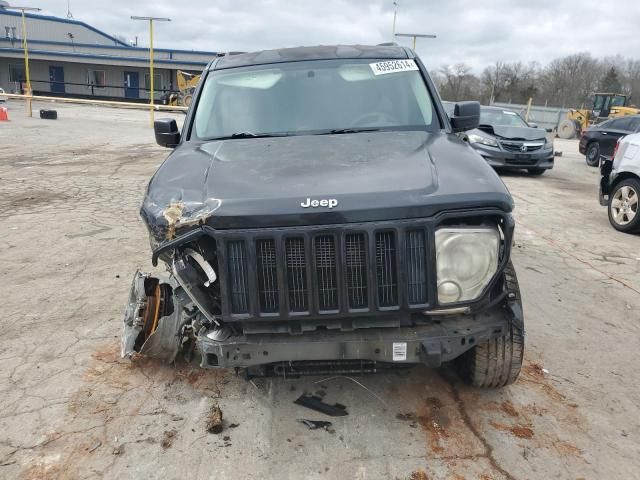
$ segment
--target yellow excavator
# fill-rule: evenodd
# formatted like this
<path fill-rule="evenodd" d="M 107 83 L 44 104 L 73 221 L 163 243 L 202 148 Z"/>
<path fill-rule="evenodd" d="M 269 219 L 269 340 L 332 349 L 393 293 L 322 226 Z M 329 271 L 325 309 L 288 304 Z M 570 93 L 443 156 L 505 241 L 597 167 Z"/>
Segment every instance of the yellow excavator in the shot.
<path fill-rule="evenodd" d="M 574 138 L 590 126 L 601 122 L 610 118 L 640 114 L 640 109 L 629 105 L 629 96 L 617 93 L 595 93 L 593 97 L 593 104 L 591 109 L 570 109 L 566 117 L 558 124 L 557 133 L 560 138 L 567 139 Z"/>
<path fill-rule="evenodd" d="M 200 75 L 192 74 L 179 70 L 176 72 L 177 80 L 178 92 L 173 92 L 166 94 L 162 97 L 162 102 L 164 105 L 177 106 L 189 106 L 191 103 L 195 89 L 200 79 Z"/>

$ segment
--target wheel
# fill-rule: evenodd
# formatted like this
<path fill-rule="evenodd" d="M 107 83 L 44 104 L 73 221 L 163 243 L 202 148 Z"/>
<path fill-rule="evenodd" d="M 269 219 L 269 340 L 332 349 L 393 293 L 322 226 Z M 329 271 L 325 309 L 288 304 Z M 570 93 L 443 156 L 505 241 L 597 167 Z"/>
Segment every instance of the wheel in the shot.
<path fill-rule="evenodd" d="M 636 178 L 628 178 L 617 184 L 612 192 L 609 196 L 608 211 L 609 220 L 611 224 L 616 230 L 627 233 L 631 233 L 640 231 L 640 214 L 639 210 L 640 188 L 640 180 Z"/>
<path fill-rule="evenodd" d="M 576 126 L 573 120 L 567 119 L 563 119 L 560 123 L 557 129 L 557 133 L 560 138 L 565 139 L 570 139 L 575 138 L 577 131 Z"/>
<path fill-rule="evenodd" d="M 588 145 L 586 152 L 586 163 L 590 166 L 595 167 L 599 165 L 600 153 L 600 148 L 598 142 L 593 142 Z"/>
<path fill-rule="evenodd" d="M 530 175 L 535 176 L 539 176 L 545 173 L 546 169 L 542 168 L 530 168 L 527 170 Z"/>
<path fill-rule="evenodd" d="M 464 381 L 476 387 L 489 388 L 498 388 L 514 383 L 518 377 L 522 366 L 524 354 L 524 331 L 512 322 L 506 335 L 492 339 L 482 344 L 477 345 L 456 359 L 456 365 L 459 373 Z M 520 292 L 515 271 L 510 261 L 504 272 L 504 288 L 511 294 L 515 295 L 513 300 L 521 306 Z"/>
<path fill-rule="evenodd" d="M 189 107 L 192 101 L 193 96 L 190 94 L 188 94 L 183 97 L 182 102 L 184 106 Z"/>

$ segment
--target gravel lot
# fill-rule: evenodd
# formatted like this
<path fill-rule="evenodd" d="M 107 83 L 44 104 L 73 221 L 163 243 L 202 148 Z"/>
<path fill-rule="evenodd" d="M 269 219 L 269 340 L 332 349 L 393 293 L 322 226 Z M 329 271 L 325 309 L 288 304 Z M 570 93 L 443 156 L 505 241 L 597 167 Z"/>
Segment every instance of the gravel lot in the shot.
<path fill-rule="evenodd" d="M 577 152 L 577 142 L 556 140 L 556 149 L 564 152 L 553 170 L 538 178 L 515 174 L 502 176 L 516 200 L 517 227 L 514 260 L 523 293 L 527 327 L 526 366 L 517 384 L 497 392 L 464 387 L 450 369 L 414 368 L 410 373 L 356 377 L 368 390 L 346 378 L 260 379 L 250 383 L 230 371 L 202 371 L 194 364 L 165 365 L 149 360 L 125 361 L 118 358 L 121 317 L 134 269 L 151 269 L 147 235 L 137 211 L 148 179 L 168 152 L 155 145 L 146 112 L 84 106 L 54 106 L 60 114 L 57 122 L 26 117 L 22 103 L 9 103 L 11 121 L 0 126 L 0 278 L 4 287 L 0 345 L 0 478 L 107 478 L 442 479 L 563 479 L 640 478 L 640 375 L 636 369 L 640 329 L 640 237 L 614 232 L 596 198 L 598 175 Z M 309 430 L 296 419 L 322 417 L 291 402 L 304 391 L 324 391 L 326 401 L 346 404 L 351 415 L 333 420 L 333 430 Z M 216 435 L 205 431 L 208 412 L 217 403 L 224 413 L 224 431 Z"/>

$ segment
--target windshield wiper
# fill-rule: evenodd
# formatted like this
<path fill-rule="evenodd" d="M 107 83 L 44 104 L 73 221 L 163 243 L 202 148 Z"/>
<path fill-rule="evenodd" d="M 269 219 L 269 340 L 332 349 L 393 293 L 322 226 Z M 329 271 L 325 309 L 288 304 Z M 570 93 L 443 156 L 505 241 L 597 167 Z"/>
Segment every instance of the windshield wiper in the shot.
<path fill-rule="evenodd" d="M 340 129 L 334 129 L 318 133 L 315 135 L 344 134 L 379 131 L 382 129 L 380 128 L 344 128 Z"/>
<path fill-rule="evenodd" d="M 242 132 L 238 132 L 230 135 L 216 137 L 206 138 L 207 141 L 235 139 L 258 138 L 279 137 L 289 136 L 283 133 L 282 134 L 272 133 L 262 133 Z"/>

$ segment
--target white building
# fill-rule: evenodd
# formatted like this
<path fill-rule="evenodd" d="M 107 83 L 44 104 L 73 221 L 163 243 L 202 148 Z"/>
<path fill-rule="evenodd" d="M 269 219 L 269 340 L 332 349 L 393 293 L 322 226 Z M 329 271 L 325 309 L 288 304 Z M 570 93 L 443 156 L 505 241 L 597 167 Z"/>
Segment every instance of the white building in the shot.
<path fill-rule="evenodd" d="M 34 94 L 108 98 L 125 98 L 131 101 L 149 99 L 149 49 L 132 46 L 86 23 L 70 19 L 26 13 L 28 47 L 29 52 L 30 78 Z M 21 13 L 4 9 L 0 1 L 0 87 L 9 93 L 20 93 L 24 86 L 25 79 Z M 154 87 L 156 100 L 165 92 L 177 90 L 176 70 L 199 73 L 219 53 L 206 51 L 193 51 L 166 49 L 154 49 Z"/>

